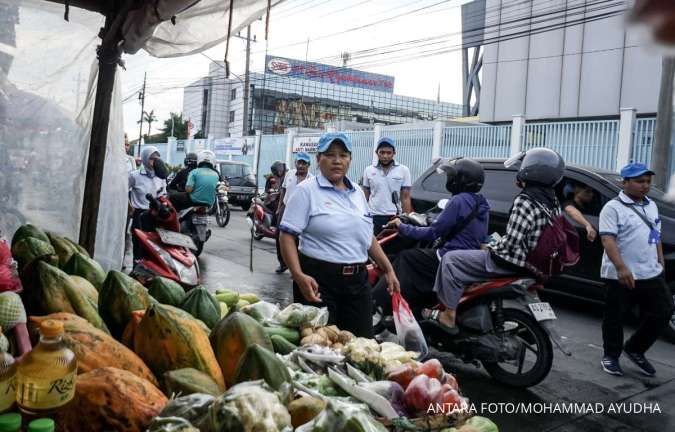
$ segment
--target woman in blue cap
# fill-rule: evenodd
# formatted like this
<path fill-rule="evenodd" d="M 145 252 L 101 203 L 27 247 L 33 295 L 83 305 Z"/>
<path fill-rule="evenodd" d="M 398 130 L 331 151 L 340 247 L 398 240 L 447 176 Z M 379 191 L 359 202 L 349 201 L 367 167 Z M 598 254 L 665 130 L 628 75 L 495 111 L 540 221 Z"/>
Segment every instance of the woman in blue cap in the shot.
<path fill-rule="evenodd" d="M 352 159 L 352 142 L 344 133 L 326 133 L 320 139 L 317 150 L 318 173 L 315 178 L 298 185 L 289 200 L 280 226 L 282 255 L 293 276 L 294 301 L 306 304 L 327 306 L 329 313 L 329 322 L 362 337 L 372 337 L 372 295 L 367 276 L 366 266 L 369 254 L 384 272 L 390 292 L 399 292 L 399 284 L 390 262 L 373 236 L 373 223 L 363 191 L 346 176 Z M 298 236 L 301 242 L 296 246 Z"/>
<path fill-rule="evenodd" d="M 299 184 L 314 177 L 309 171 L 311 159 L 308 153 L 304 152 L 300 152 L 296 154 L 295 169 L 290 170 L 285 176 L 281 189 L 278 208 L 277 209 L 277 221 L 281 221 L 284 213 L 285 207 L 296 188 Z M 279 241 L 280 234 L 280 230 L 277 230 L 276 242 L 277 256 L 280 266 L 276 269 L 276 273 L 280 274 L 284 272 L 288 269 L 281 254 L 281 249 Z"/>

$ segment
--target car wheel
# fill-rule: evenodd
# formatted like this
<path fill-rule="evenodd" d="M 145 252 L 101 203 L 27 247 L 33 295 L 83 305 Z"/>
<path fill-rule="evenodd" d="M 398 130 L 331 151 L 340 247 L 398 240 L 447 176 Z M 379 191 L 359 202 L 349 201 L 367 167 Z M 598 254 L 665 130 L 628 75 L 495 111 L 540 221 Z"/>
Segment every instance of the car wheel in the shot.
<path fill-rule="evenodd" d="M 671 318 L 667 327 L 664 331 L 663 334 L 666 339 L 675 344 L 675 311 L 673 311 Z M 673 298 L 674 303 L 675 301 L 675 281 L 671 281 L 669 285 L 670 291 Z"/>
<path fill-rule="evenodd" d="M 243 211 L 248 211 L 251 206 L 251 202 L 249 201 L 241 205 Z"/>

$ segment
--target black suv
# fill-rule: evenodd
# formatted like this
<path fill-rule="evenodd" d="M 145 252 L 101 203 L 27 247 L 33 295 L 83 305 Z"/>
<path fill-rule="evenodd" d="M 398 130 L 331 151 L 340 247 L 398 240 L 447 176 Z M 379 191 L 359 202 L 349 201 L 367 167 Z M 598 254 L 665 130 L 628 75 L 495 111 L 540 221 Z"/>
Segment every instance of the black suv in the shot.
<path fill-rule="evenodd" d="M 587 240 L 585 229 L 578 225 L 581 243 L 581 259 L 578 264 L 568 269 L 549 283 L 546 289 L 559 293 L 596 302 L 604 302 L 605 290 L 599 276 L 603 250 L 599 237 L 592 243 Z M 520 190 L 516 185 L 516 169 L 505 168 L 503 164 L 504 160 L 492 159 L 478 159 L 485 170 L 485 183 L 481 192 L 489 202 L 491 207 L 489 232 L 504 233 L 513 200 Z M 557 190 L 559 198 L 562 202 L 562 189 L 568 180 L 584 183 L 594 190 L 594 201 L 584 216 L 597 230 L 599 213 L 605 203 L 617 196 L 621 186 L 621 178 L 617 173 L 571 165 L 567 165 L 564 178 Z M 675 297 L 675 206 L 664 201 L 662 192 L 653 189 L 649 196 L 658 206 L 662 222 L 662 238 L 666 267 L 666 279 Z M 419 177 L 413 185 L 412 192 L 413 206 L 417 212 L 424 212 L 432 208 L 441 199 L 446 198 L 450 195 L 445 188 L 446 176 L 435 172 L 440 160 Z M 675 314 L 666 333 L 669 338 L 675 342 Z"/>
<path fill-rule="evenodd" d="M 230 203 L 236 204 L 241 206 L 243 210 L 247 211 L 251 205 L 251 200 L 255 195 L 257 190 L 254 176 L 250 165 L 246 163 L 238 161 L 218 161 L 217 164 L 222 177 L 228 180 L 229 186 L 228 199 Z"/>

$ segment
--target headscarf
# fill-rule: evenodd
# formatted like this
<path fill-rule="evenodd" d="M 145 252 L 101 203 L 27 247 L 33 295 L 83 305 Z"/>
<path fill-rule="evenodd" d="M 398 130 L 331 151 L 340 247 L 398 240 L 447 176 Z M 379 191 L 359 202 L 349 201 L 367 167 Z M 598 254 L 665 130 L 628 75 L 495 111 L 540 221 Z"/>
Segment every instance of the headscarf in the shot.
<path fill-rule="evenodd" d="M 147 172 L 150 176 L 154 176 L 154 169 L 150 167 L 149 163 L 150 161 L 150 157 L 155 153 L 159 153 L 158 149 L 154 146 L 145 146 L 141 152 L 141 156 L 142 164 Z"/>

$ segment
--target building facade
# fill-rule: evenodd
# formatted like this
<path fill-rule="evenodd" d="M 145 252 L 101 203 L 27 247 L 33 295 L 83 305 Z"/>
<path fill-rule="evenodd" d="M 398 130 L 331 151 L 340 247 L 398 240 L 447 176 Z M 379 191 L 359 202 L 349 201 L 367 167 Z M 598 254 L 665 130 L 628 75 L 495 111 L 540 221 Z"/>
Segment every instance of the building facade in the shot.
<path fill-rule="evenodd" d="M 215 138 L 239 136 L 253 134 L 253 130 L 260 130 L 265 134 L 283 133 L 288 128 L 322 129 L 339 121 L 356 122 L 362 124 L 396 124 L 419 121 L 446 120 L 461 116 L 462 105 L 394 94 L 394 77 L 366 72 L 352 69 L 277 57 L 267 57 L 265 73 L 250 73 L 249 103 L 245 113 L 243 78 L 226 78 L 224 65 L 215 63 L 210 64 L 209 75 L 184 87 L 183 117 L 191 120 L 194 130 Z"/>

